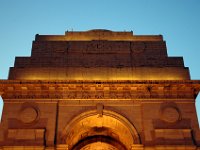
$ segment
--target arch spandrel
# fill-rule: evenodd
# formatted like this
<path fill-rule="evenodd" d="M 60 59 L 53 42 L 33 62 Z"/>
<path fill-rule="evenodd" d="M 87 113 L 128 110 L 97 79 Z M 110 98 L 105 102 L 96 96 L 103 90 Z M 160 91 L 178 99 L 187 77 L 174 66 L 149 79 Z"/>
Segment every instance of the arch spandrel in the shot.
<path fill-rule="evenodd" d="M 101 136 L 106 137 L 107 137 L 114 140 L 112 141 L 118 141 L 123 146 L 127 148 L 125 149 L 130 149 L 131 145 L 136 144 L 141 144 L 138 132 L 136 130 L 132 124 L 124 117 L 114 112 L 106 110 L 103 110 L 103 115 L 101 116 L 100 117 L 96 110 L 92 110 L 94 111 L 88 111 L 81 114 L 76 117 L 67 125 L 62 133 L 61 139 L 63 143 L 69 145 L 69 149 L 71 149 L 77 144 L 81 141 L 83 141 L 89 137 Z M 83 146 L 87 147 L 87 144 Z M 105 146 L 105 144 L 107 143 L 103 142 Z M 98 142 L 100 141 L 95 141 Z"/>

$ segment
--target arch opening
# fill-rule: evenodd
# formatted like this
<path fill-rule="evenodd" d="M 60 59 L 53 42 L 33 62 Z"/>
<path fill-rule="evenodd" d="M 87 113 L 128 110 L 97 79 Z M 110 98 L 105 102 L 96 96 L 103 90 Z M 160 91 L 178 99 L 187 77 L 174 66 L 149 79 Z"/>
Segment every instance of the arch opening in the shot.
<path fill-rule="evenodd" d="M 133 125 L 124 117 L 114 112 L 106 110 L 103 111 L 103 116 L 98 115 L 96 110 L 93 111 L 85 112 L 76 117 L 67 125 L 62 134 L 62 140 L 63 144 L 67 144 L 69 146 L 69 150 L 78 150 L 76 149 L 85 150 L 94 149 L 94 147 L 92 146 L 99 147 L 99 150 L 104 150 L 105 148 L 106 147 L 112 150 L 126 150 L 130 149 L 133 144 L 141 144 L 140 140 L 139 135 Z"/>
<path fill-rule="evenodd" d="M 123 144 L 116 140 L 110 137 L 98 135 L 96 136 L 88 137 L 80 141 L 75 145 L 73 146 L 72 150 L 127 150 L 125 146 Z"/>

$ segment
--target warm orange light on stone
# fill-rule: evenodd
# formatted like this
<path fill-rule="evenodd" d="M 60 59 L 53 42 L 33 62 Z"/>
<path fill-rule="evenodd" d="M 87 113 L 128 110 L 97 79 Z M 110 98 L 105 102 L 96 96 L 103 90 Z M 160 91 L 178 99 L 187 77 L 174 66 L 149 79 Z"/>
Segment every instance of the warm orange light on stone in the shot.
<path fill-rule="evenodd" d="M 89 144 L 82 148 L 80 149 L 82 150 L 86 150 L 84 149 L 89 150 L 119 150 L 117 148 L 109 144 L 102 142 L 96 142 Z"/>
<path fill-rule="evenodd" d="M 31 57 L 16 57 L 14 67 L 10 67 L 9 80 L 0 80 L 0 94 L 3 98 L 4 104 L 2 119 L 0 126 L 0 150 L 94 150 L 187 150 L 194 150 L 199 149 L 200 143 L 200 135 L 195 106 L 195 100 L 200 89 L 200 80 L 190 80 L 189 69 L 184 66 L 182 57 L 169 57 L 167 54 L 166 44 L 161 35 L 143 36 L 139 35 L 135 35 L 131 32 L 115 32 L 108 30 L 91 30 L 83 32 L 66 32 L 65 35 L 36 35 L 35 41 L 33 41 Z"/>

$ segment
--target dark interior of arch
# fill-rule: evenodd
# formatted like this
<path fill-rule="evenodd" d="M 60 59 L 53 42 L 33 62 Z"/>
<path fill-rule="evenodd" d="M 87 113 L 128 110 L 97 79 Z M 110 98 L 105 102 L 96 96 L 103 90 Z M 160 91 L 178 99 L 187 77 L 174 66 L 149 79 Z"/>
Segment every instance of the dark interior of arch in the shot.
<path fill-rule="evenodd" d="M 100 142 L 105 143 L 111 145 L 111 147 L 114 147 L 119 150 L 127 150 L 127 148 L 119 141 L 111 137 L 107 136 L 100 135 L 97 135 L 93 136 L 87 137 L 81 140 L 70 149 L 73 150 L 81 150 L 81 148 L 85 147 L 85 146 L 90 144 L 93 143 Z"/>

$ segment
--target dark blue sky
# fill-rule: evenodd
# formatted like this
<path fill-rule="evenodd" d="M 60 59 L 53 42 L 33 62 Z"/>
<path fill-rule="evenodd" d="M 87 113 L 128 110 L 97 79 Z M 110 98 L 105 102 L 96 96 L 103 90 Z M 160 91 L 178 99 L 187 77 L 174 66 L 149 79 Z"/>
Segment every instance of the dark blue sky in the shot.
<path fill-rule="evenodd" d="M 67 30 L 75 30 L 73 31 L 96 29 L 107 29 L 117 31 L 128 31 L 133 30 L 134 34 L 162 34 L 167 43 L 168 53 L 169 56 L 184 56 L 185 66 L 190 68 L 192 79 L 200 79 L 200 68 L 199 70 L 200 62 L 200 37 L 199 39 L 200 31 L 200 0 L 31 0 L 0 0 L 0 79 L 6 79 L 7 77 L 9 67 L 13 65 L 15 56 L 29 56 L 31 52 L 31 45 L 34 38 L 35 34 L 63 34 Z M 200 109 L 200 103 L 200 102 L 197 102 L 197 108 Z M 199 109 L 199 117 L 200 115 L 200 111 Z"/>

